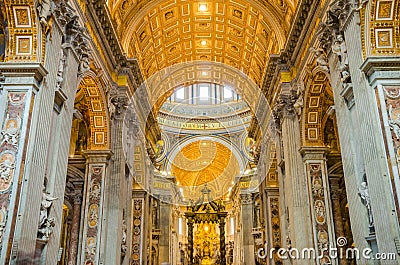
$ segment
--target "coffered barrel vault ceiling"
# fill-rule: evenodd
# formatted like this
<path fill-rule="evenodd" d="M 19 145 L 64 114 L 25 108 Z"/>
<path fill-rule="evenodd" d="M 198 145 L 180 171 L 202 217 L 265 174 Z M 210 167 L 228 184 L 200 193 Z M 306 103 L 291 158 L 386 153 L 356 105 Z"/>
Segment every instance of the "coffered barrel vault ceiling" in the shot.
<path fill-rule="evenodd" d="M 138 58 L 145 78 L 166 67 L 179 63 L 199 60 L 225 63 L 238 69 L 253 79 L 256 84 L 260 85 L 270 54 L 277 54 L 283 47 L 292 17 L 295 3 L 282 1 L 243 1 L 239 0 L 201 1 L 171 0 L 167 1 L 128 1 L 109 2 L 111 13 L 117 26 L 117 31 L 123 47 L 130 58 Z"/>

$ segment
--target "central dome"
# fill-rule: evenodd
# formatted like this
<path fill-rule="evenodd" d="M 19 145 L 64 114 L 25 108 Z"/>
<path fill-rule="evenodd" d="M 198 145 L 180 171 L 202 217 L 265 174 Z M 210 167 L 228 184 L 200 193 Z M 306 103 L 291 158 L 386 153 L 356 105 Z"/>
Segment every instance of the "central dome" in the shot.
<path fill-rule="evenodd" d="M 182 148 L 173 159 L 171 167 L 171 174 L 176 177 L 176 179 L 180 186 L 194 187 L 214 182 L 217 182 L 221 184 L 231 184 L 234 179 L 239 173 L 239 166 L 237 160 L 230 149 L 226 146 L 220 143 L 209 140 L 201 140 L 191 143 L 190 143 Z"/>

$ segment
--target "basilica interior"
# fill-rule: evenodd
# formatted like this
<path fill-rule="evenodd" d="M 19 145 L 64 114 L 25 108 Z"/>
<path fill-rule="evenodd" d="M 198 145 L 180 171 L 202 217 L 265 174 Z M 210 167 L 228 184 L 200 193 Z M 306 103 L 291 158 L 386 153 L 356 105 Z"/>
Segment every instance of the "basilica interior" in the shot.
<path fill-rule="evenodd" d="M 249 265 L 400 264 L 400 8 L 400 0 L 25 0 L 0 0 L 0 264 L 99 265 Z"/>

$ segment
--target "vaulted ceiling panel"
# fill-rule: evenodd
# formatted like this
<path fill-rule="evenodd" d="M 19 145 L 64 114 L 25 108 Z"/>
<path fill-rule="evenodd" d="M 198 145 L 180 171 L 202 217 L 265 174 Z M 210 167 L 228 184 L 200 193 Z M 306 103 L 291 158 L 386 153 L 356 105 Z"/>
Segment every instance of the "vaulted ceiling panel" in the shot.
<path fill-rule="evenodd" d="M 289 31 L 282 22 L 286 18 L 272 4 L 256 0 L 249 1 L 239 0 L 190 1 L 184 0 L 154 1 L 138 1 L 127 3 L 121 0 L 119 4 L 114 5 L 117 10 L 123 6 L 126 10 L 118 12 L 112 9 L 112 14 L 118 15 L 118 21 L 122 21 L 117 28 L 123 46 L 129 57 L 138 58 L 145 78 L 149 77 L 158 71 L 173 64 L 195 60 L 201 60 L 222 62 L 235 67 L 251 77 L 257 84 L 261 83 L 270 52 L 277 53 L 283 46 L 285 38 L 284 34 Z M 275 46 L 275 50 L 270 49 Z"/>

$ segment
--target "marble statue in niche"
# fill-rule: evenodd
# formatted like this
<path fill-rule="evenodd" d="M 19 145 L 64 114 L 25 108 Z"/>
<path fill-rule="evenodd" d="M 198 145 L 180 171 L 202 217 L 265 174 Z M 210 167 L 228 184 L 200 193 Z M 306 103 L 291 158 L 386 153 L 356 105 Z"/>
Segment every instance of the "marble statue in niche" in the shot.
<path fill-rule="evenodd" d="M 59 198 L 51 197 L 45 190 L 45 186 L 43 189 L 42 196 L 42 200 L 40 210 L 40 214 L 38 230 L 38 237 L 42 239 L 43 240 L 48 241 L 49 239 L 50 234 L 52 233 L 52 229 L 55 225 L 55 217 L 49 218 L 49 212 L 54 200 L 56 200 Z"/>
<path fill-rule="evenodd" d="M 62 86 L 62 83 L 64 79 L 63 77 L 64 73 L 64 69 L 66 58 L 64 51 L 62 51 L 64 50 L 60 51 L 60 58 L 59 65 L 57 73 L 57 76 L 56 81 L 57 79 L 56 86 L 57 90 L 60 90 Z"/>
<path fill-rule="evenodd" d="M 364 180 L 361 184 L 358 190 L 358 193 L 362 202 L 365 206 L 367 208 L 368 214 L 369 228 L 371 233 L 374 232 L 374 223 L 372 211 L 370 202 L 371 202 L 368 189 L 368 185 L 366 181 L 365 180 L 366 176 L 364 173 Z"/>
<path fill-rule="evenodd" d="M 341 79 L 343 83 L 349 83 L 350 79 L 349 66 L 347 50 L 346 44 L 343 35 L 337 35 L 336 39 L 333 44 L 332 47 L 332 52 L 336 54 L 338 56 L 340 64 L 339 69 L 341 73 L 342 78 Z"/>

